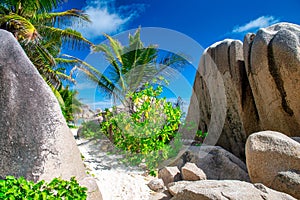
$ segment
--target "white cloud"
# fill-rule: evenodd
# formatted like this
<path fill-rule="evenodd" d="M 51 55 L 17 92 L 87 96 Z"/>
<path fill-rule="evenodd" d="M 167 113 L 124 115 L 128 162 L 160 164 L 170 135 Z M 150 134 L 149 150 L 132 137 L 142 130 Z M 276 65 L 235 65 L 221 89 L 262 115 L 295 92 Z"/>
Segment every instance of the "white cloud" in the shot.
<path fill-rule="evenodd" d="M 101 1 L 87 1 L 87 6 L 82 9 L 87 15 L 88 13 L 91 23 L 85 25 L 77 28 L 77 30 L 81 32 L 85 37 L 91 40 L 95 39 L 101 36 L 105 33 L 109 34 L 114 33 L 119 30 L 122 30 L 126 24 L 128 22 L 139 14 L 139 12 L 142 12 L 145 6 L 141 4 L 135 4 L 128 6 L 122 6 L 118 8 L 115 7 L 115 0 L 103 0 Z"/>
<path fill-rule="evenodd" d="M 262 28 L 269 26 L 279 21 L 279 20 L 272 16 L 262 16 L 258 18 L 254 20 L 253 20 L 248 23 L 244 25 L 235 27 L 232 32 L 235 33 L 242 33 L 250 30 Z"/>

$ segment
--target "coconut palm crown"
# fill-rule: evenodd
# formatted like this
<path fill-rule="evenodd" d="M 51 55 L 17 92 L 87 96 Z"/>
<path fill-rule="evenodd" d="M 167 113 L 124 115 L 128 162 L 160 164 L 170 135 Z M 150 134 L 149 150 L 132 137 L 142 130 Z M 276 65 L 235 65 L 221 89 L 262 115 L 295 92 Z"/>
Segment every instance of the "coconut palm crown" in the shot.
<path fill-rule="evenodd" d="M 71 46 L 73 48 L 77 47 L 80 48 L 84 46 L 89 47 L 93 45 L 90 41 L 85 38 L 78 32 L 72 29 L 67 28 L 74 20 L 80 23 L 83 22 L 90 22 L 88 16 L 79 10 L 73 9 L 61 12 L 52 12 L 64 1 L 60 0 L 1 0 L 0 5 L 0 28 L 11 32 L 21 44 L 27 55 L 43 77 L 52 88 L 58 88 L 61 84 L 61 80 L 68 80 L 73 81 L 70 76 L 66 75 L 64 65 L 59 64 L 67 64 L 71 66 L 74 66 L 76 62 L 67 58 L 61 58 L 61 48 L 64 43 Z"/>
<path fill-rule="evenodd" d="M 162 57 L 157 45 L 153 45 L 145 46 L 141 40 L 140 35 L 141 30 L 139 27 L 133 35 L 129 34 L 129 43 L 127 46 L 123 46 L 120 42 L 109 35 L 105 34 L 109 44 L 102 43 L 93 47 L 93 50 L 97 52 L 102 52 L 107 60 L 111 64 L 108 68 L 108 74 L 100 73 L 98 70 L 90 68 L 85 70 L 90 79 L 97 83 L 100 89 L 110 97 L 126 106 L 130 103 L 130 99 L 129 95 L 134 92 L 139 91 L 144 88 L 145 84 L 151 83 L 154 84 L 159 79 L 171 73 L 174 68 L 179 69 L 186 65 L 186 61 L 183 57 L 176 54 L 169 53 L 165 53 Z"/>

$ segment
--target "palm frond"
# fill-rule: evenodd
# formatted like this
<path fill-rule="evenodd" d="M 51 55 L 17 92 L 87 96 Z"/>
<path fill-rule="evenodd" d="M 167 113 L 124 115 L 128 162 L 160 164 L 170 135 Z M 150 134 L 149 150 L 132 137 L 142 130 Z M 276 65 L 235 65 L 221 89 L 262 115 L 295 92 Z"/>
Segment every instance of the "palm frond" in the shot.
<path fill-rule="evenodd" d="M 47 83 L 51 89 L 59 103 L 61 108 L 64 108 L 65 106 L 64 101 L 60 93 L 59 94 L 59 90 L 52 85 L 51 82 L 50 82 L 46 80 Z"/>
<path fill-rule="evenodd" d="M 59 4 L 63 3 L 63 0 L 20 0 L 21 4 L 22 5 L 18 6 L 26 10 L 27 9 L 33 8 L 36 10 L 34 11 L 44 12 L 48 12 L 58 7 Z"/>
<path fill-rule="evenodd" d="M 123 53 L 125 53 L 139 49 L 143 49 L 144 47 L 144 45 L 140 38 L 140 32 L 141 28 L 139 27 L 134 34 L 134 35 L 129 34 L 129 46 L 125 48 L 125 52 Z"/>
<path fill-rule="evenodd" d="M 0 16 L 4 14 L 9 14 L 10 12 L 10 11 L 9 8 L 8 10 L 6 6 L 2 5 L 0 5 Z"/>
<path fill-rule="evenodd" d="M 105 35 L 109 42 L 109 46 L 106 44 L 102 44 L 94 46 L 93 50 L 95 51 L 104 53 L 107 61 L 111 64 L 108 69 L 110 81 L 114 86 L 114 89 L 118 88 L 118 92 L 112 91 L 113 95 L 118 94 L 118 99 L 123 102 L 126 102 L 127 94 L 133 92 L 137 91 L 141 88 L 147 83 L 151 82 L 159 76 L 166 76 L 175 71 L 170 68 L 181 66 L 180 61 L 181 57 L 177 57 L 176 55 L 167 55 L 161 60 L 159 60 L 159 51 L 156 45 L 150 45 L 145 47 L 141 40 L 140 35 L 140 27 L 133 35 L 129 34 L 129 45 L 124 47 L 115 39 L 107 35 Z M 106 86 L 105 82 L 98 78 L 99 82 L 98 85 L 104 84 Z M 95 79 L 98 77 L 94 77 Z"/>
<path fill-rule="evenodd" d="M 79 32 L 69 28 L 65 29 L 61 29 L 54 27 L 46 26 L 42 25 L 37 27 L 40 29 L 40 33 L 44 35 L 44 34 L 48 36 L 47 37 L 59 39 L 60 37 L 63 41 L 64 42 L 71 43 L 73 49 L 76 45 L 78 45 L 85 44 L 89 46 L 94 44 L 82 36 Z"/>
<path fill-rule="evenodd" d="M 37 39 L 38 37 L 39 36 L 35 27 L 30 21 L 23 17 L 14 13 L 11 13 L 7 15 L 0 15 L 0 26 L 10 32 L 12 32 L 19 41 L 24 41 L 24 40 L 28 41 L 32 41 Z"/>
<path fill-rule="evenodd" d="M 49 52 L 44 46 L 38 43 L 35 46 L 35 47 L 40 54 L 40 56 L 44 58 L 51 66 L 55 66 L 56 64 L 55 60 L 52 54 L 50 53 Z"/>
<path fill-rule="evenodd" d="M 56 69 L 56 74 L 59 78 L 59 79 L 68 81 L 75 84 L 76 82 L 71 76 L 57 70 Z"/>
<path fill-rule="evenodd" d="M 114 67 L 116 75 L 115 78 L 120 81 L 119 84 L 124 91 L 126 87 L 126 84 L 123 78 L 122 70 L 124 65 L 123 66 L 122 56 L 123 54 L 121 53 L 123 48 L 119 42 L 107 35 L 106 34 L 107 39 L 108 37 L 110 42 L 110 48 L 108 45 L 104 44 L 97 45 L 92 49 L 95 51 L 99 52 L 103 52 L 108 62 Z"/>
<path fill-rule="evenodd" d="M 61 12 L 44 13 L 36 15 L 34 19 L 33 20 L 38 23 L 43 23 L 41 24 L 50 23 L 51 25 L 52 26 L 57 26 L 59 27 L 67 23 L 71 20 L 78 19 L 87 22 L 91 22 L 88 15 L 83 12 L 83 11 L 75 9 L 65 11 Z"/>
<path fill-rule="evenodd" d="M 100 52 L 104 53 L 106 60 L 110 63 L 116 62 L 116 60 L 109 46 L 105 44 L 99 44 L 101 45 L 96 45 L 91 49 L 95 52 Z"/>
<path fill-rule="evenodd" d="M 114 39 L 110 36 L 106 34 L 103 35 L 109 40 L 111 49 L 112 49 L 115 55 L 115 56 L 120 63 L 123 64 L 123 62 L 121 56 L 123 53 L 123 47 L 120 43 L 120 42 Z"/>
<path fill-rule="evenodd" d="M 58 7 L 59 4 L 63 3 L 63 0 L 1 0 L 1 5 L 15 13 L 20 15 L 28 17 L 32 17 L 34 14 L 35 13 L 39 12 L 40 13 L 48 12 Z"/>

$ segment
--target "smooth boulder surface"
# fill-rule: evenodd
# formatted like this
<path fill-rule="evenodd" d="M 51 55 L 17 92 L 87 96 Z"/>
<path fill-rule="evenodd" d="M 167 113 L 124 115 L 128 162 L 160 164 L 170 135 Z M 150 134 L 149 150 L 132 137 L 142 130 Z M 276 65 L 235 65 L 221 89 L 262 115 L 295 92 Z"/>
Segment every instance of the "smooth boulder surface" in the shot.
<path fill-rule="evenodd" d="M 173 190 L 178 193 L 170 200 L 222 200 L 226 199 L 235 200 L 247 200 L 251 199 L 260 200 L 264 200 L 268 199 L 273 200 L 296 200 L 296 199 L 288 195 L 268 188 L 261 184 L 253 184 L 245 182 L 233 180 L 224 180 L 220 181 L 216 180 L 204 180 L 200 181 L 194 181 L 189 183 L 185 183 L 181 190 Z M 172 187 L 175 187 L 176 184 L 181 184 L 180 182 L 176 182 Z"/>
<path fill-rule="evenodd" d="M 247 34 L 244 40 L 244 55 L 246 68 L 256 107 L 261 130 L 272 130 L 280 132 L 288 136 L 300 136 L 300 106 L 299 102 L 300 96 L 300 86 L 299 82 L 300 78 L 300 43 L 299 39 L 300 35 L 300 26 L 295 24 L 287 23 L 279 23 L 269 27 L 260 29 L 256 34 Z"/>
<path fill-rule="evenodd" d="M 87 181 L 87 177 L 81 157 L 75 141 L 64 119 L 57 101 L 53 93 L 28 58 L 22 48 L 12 34 L 4 30 L 0 30 L 0 128 L 0 156 L 1 160 L 0 165 L 0 178 L 4 178 L 8 175 L 12 175 L 18 177 L 23 176 L 27 179 L 37 181 L 42 179 L 49 181 L 56 177 L 60 177 L 68 181 L 73 175 L 78 180 L 93 186 L 94 190 L 89 194 L 89 199 L 102 199 L 98 187 L 94 187 L 96 183 L 91 184 L 91 180 Z"/>
<path fill-rule="evenodd" d="M 264 132 L 253 133 L 248 139 L 246 145 L 246 161 L 249 174 L 250 178 L 253 183 L 262 183 L 267 186 L 272 188 L 272 184 L 280 172 L 293 170 L 300 171 L 300 144 L 287 136 L 278 132 L 270 131 L 262 131 Z M 274 190 L 275 189 L 280 189 L 280 186 L 275 186 Z"/>
<path fill-rule="evenodd" d="M 207 179 L 220 180 L 233 180 L 250 181 L 247 171 L 246 164 L 239 159 L 231 153 L 220 147 L 216 146 L 192 146 L 187 148 L 181 152 L 179 157 L 173 161 L 170 165 L 175 166 L 181 169 L 187 162 L 195 163 L 206 175 Z"/>

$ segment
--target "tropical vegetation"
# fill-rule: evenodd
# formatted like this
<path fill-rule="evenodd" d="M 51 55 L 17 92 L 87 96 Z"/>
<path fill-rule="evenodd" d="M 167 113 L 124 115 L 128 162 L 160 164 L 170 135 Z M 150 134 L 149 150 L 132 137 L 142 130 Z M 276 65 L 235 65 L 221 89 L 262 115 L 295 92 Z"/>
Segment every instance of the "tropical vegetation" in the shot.
<path fill-rule="evenodd" d="M 59 178 L 54 178 L 51 182 L 47 183 L 43 180 L 36 183 L 32 181 L 28 181 L 22 177 L 16 178 L 13 176 L 7 176 L 5 180 L 0 180 L 0 199 L 16 200 L 33 199 L 40 199 L 47 200 L 45 199 L 59 200 L 63 199 L 68 200 L 78 199 L 79 200 L 85 200 L 87 197 L 87 188 L 80 186 L 75 178 L 73 176 L 69 181 L 63 180 Z"/>
<path fill-rule="evenodd" d="M 99 138 L 101 133 L 106 135 L 116 146 L 126 154 L 130 162 L 136 164 L 144 161 L 152 173 L 160 161 L 169 157 L 177 148 L 171 148 L 170 143 L 178 140 L 180 136 L 177 132 L 181 121 L 182 113 L 179 106 L 173 107 L 172 103 L 167 102 L 165 98 L 159 98 L 163 91 L 163 85 L 167 85 L 168 81 L 164 78 L 173 73 L 174 68 L 180 70 L 186 64 L 186 60 L 182 56 L 160 51 L 156 45 L 145 46 L 141 40 L 140 34 L 141 30 L 140 27 L 133 35 L 129 34 L 129 44 L 125 47 L 117 40 L 105 33 L 108 42 L 93 47 L 94 51 L 103 53 L 109 64 L 107 70 L 102 73 L 85 63 L 81 68 L 92 81 L 96 82 L 103 93 L 114 99 L 115 105 L 121 104 L 121 106 L 115 106 L 111 112 L 108 108 L 103 115 L 104 120 L 99 126 L 85 122 L 82 131 L 83 136 Z"/>
<path fill-rule="evenodd" d="M 115 109 L 111 112 L 107 109 L 104 118 L 107 120 L 100 124 L 101 130 L 115 145 L 115 146 L 124 151 L 127 158 L 131 163 L 138 164 L 143 161 L 151 172 L 155 171 L 155 169 L 161 161 L 168 158 L 178 150 L 179 146 L 173 147 L 170 144 L 172 140 L 177 139 L 176 142 L 180 136 L 177 132 L 179 128 L 182 113 L 179 107 L 173 107 L 172 103 L 166 101 L 166 98 L 161 98 L 157 97 L 162 93 L 162 87 L 160 86 L 154 87 L 147 83 L 146 83 L 144 89 L 139 91 L 128 94 L 132 99 L 134 110 L 132 113 L 124 112 L 119 112 Z"/>
<path fill-rule="evenodd" d="M 104 93 L 113 98 L 116 103 L 120 103 L 130 108 L 131 101 L 127 95 L 143 89 L 146 83 L 155 84 L 155 78 L 172 73 L 170 69 L 173 68 L 179 69 L 185 65 L 186 61 L 182 57 L 175 54 L 164 53 L 164 55 L 160 54 L 158 47 L 154 45 L 145 46 L 141 40 L 140 35 L 140 27 L 133 35 L 129 34 L 129 43 L 127 46 L 123 46 L 120 42 L 109 35 L 104 34 L 110 44 L 102 44 L 94 46 L 93 50 L 97 52 L 102 52 L 105 56 L 110 65 L 107 70 L 107 73 L 101 73 L 96 70 L 90 70 L 88 74 L 89 78 L 97 83 L 99 87 Z"/>
<path fill-rule="evenodd" d="M 75 125 L 75 115 L 81 112 L 81 107 L 83 104 L 77 99 L 78 91 L 74 90 L 70 90 L 69 86 L 68 85 L 65 87 L 61 86 L 58 90 L 58 91 L 60 95 L 59 96 L 63 99 L 58 102 L 60 103 L 62 112 L 68 125 Z"/>

